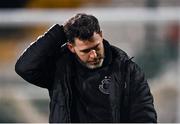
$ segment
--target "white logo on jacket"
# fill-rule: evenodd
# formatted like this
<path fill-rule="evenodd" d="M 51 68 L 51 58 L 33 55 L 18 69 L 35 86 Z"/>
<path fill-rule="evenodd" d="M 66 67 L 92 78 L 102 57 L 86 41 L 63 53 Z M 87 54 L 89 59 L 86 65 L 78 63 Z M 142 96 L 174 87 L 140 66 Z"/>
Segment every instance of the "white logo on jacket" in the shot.
<path fill-rule="evenodd" d="M 109 89 L 111 81 L 111 77 L 107 76 L 105 76 L 103 80 L 102 80 L 100 85 L 99 86 L 99 90 L 104 94 L 110 94 L 110 90 Z"/>

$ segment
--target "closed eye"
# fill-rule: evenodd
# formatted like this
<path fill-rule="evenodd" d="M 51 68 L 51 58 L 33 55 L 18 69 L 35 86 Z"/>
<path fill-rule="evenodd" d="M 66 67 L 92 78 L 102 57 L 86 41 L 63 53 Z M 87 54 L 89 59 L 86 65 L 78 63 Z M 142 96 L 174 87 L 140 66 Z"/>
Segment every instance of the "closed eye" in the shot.
<path fill-rule="evenodd" d="M 99 48 L 99 44 L 97 44 L 97 45 L 91 48 L 86 49 L 82 50 L 80 50 L 80 52 L 87 53 L 88 53 L 93 49 L 97 51 L 98 50 L 99 50 L 98 46 Z"/>

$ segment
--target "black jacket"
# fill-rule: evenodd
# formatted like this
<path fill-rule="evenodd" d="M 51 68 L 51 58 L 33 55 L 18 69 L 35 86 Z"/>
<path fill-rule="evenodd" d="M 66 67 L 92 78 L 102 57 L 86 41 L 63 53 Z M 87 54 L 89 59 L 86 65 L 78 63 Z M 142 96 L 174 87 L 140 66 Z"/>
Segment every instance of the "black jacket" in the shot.
<path fill-rule="evenodd" d="M 50 111 L 49 122 L 71 122 L 71 111 L 72 95 L 71 84 L 75 78 L 73 71 L 73 56 L 70 51 L 65 48 L 60 48 L 61 44 L 60 42 L 61 38 L 59 34 L 60 30 L 59 25 L 55 25 L 55 26 L 42 36 L 38 38 L 36 42 L 32 43 L 24 52 L 18 60 L 15 67 L 16 72 L 24 79 L 29 82 L 40 87 L 47 88 L 49 92 L 50 100 Z M 113 82 L 110 86 L 110 97 L 112 112 L 113 122 L 157 122 L 157 117 L 155 109 L 154 110 L 153 99 L 148 84 L 144 77 L 144 75 L 139 67 L 132 61 L 128 58 L 127 54 L 118 48 L 113 46 L 110 46 L 112 53 L 112 71 L 111 75 Z"/>

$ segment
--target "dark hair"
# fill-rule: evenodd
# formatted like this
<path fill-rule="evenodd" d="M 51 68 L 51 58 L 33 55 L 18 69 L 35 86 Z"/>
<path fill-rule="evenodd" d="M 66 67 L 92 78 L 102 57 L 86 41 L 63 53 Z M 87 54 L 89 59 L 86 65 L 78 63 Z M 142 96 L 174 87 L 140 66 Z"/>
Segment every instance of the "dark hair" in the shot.
<path fill-rule="evenodd" d="M 68 20 L 65 24 L 64 26 L 64 30 L 66 34 L 67 40 L 74 43 L 75 38 L 78 38 L 82 40 L 87 40 L 91 38 L 93 36 L 94 32 L 99 33 L 100 33 L 100 28 L 98 20 L 95 16 L 91 15 L 88 15 L 83 13 L 79 13 L 77 14 L 73 17 Z"/>

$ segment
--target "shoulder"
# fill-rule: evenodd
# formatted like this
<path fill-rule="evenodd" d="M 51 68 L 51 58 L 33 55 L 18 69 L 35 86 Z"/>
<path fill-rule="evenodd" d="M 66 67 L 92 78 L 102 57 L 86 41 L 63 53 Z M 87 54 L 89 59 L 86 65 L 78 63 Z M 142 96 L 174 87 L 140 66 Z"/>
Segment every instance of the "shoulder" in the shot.
<path fill-rule="evenodd" d="M 121 61 L 125 61 L 129 60 L 129 57 L 127 53 L 121 49 L 115 46 L 111 45 L 110 46 L 112 54 L 113 61 L 114 60 Z"/>
<path fill-rule="evenodd" d="M 115 46 L 111 45 L 110 44 L 111 48 L 113 61 L 118 62 L 116 63 L 120 64 L 123 69 L 123 70 L 130 71 L 132 74 L 135 70 L 136 73 L 138 70 L 138 73 L 141 69 L 133 60 L 134 57 L 129 57 L 127 53 L 121 49 Z"/>

